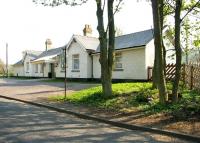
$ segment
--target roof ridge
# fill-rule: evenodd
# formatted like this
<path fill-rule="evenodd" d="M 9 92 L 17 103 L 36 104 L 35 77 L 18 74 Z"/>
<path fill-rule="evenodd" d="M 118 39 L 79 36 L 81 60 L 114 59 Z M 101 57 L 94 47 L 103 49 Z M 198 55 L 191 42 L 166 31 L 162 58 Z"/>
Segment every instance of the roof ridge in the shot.
<path fill-rule="evenodd" d="M 141 33 L 146 31 L 153 30 L 152 28 L 150 29 L 148 29 L 144 30 L 131 33 L 125 34 L 118 36 L 114 37 L 116 38 L 129 35 L 134 34 Z"/>
<path fill-rule="evenodd" d="M 87 38 L 91 38 L 98 39 L 97 37 L 90 36 L 86 36 L 75 34 L 74 35 L 74 36 L 78 36 Z"/>

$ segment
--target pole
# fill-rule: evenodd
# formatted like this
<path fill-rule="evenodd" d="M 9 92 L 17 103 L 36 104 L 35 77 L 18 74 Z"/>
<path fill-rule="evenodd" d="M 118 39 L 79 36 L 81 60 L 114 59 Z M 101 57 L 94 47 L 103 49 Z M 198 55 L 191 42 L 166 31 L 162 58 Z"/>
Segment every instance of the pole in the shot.
<path fill-rule="evenodd" d="M 8 79 L 8 43 L 6 43 L 6 75 Z"/>
<path fill-rule="evenodd" d="M 66 93 L 67 87 L 66 86 L 67 82 L 66 77 L 66 47 L 64 47 L 64 61 L 65 75 L 65 82 L 64 80 L 65 84 L 65 92 L 64 99 L 66 99 Z"/>

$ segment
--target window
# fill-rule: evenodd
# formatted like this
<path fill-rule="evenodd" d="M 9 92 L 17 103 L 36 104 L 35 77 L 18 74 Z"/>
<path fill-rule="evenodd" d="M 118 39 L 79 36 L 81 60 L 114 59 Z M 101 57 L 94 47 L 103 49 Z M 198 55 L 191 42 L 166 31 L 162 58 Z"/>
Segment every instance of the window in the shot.
<path fill-rule="evenodd" d="M 65 53 L 64 52 L 60 56 L 61 69 L 63 71 L 65 70 Z M 67 65 L 67 61 L 66 61 L 66 65 Z M 66 60 L 68 60 L 66 59 Z"/>
<path fill-rule="evenodd" d="M 40 64 L 40 73 L 44 73 L 44 64 Z"/>
<path fill-rule="evenodd" d="M 35 73 L 38 73 L 38 64 L 36 64 L 35 67 Z"/>
<path fill-rule="evenodd" d="M 26 72 L 29 72 L 29 62 L 26 62 Z"/>
<path fill-rule="evenodd" d="M 73 55 L 72 58 L 72 69 L 75 70 L 79 70 L 79 54 L 75 54 L 77 55 Z"/>
<path fill-rule="evenodd" d="M 122 69 L 122 54 L 120 53 L 116 53 L 115 56 L 114 69 L 119 70 L 117 69 Z"/>

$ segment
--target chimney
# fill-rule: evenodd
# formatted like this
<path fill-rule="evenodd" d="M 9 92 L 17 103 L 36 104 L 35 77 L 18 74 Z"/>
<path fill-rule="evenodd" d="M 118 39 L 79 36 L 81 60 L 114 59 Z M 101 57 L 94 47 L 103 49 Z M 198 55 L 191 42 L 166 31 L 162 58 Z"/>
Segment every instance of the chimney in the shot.
<path fill-rule="evenodd" d="M 25 55 L 26 55 L 27 51 L 23 51 L 22 53 L 23 59 Z"/>
<path fill-rule="evenodd" d="M 46 39 L 45 43 L 46 49 L 46 51 L 50 49 L 51 47 L 52 49 L 52 43 L 51 39 Z"/>
<path fill-rule="evenodd" d="M 91 26 L 86 24 L 84 29 L 83 30 L 83 35 L 86 36 L 91 36 L 92 34 L 92 30 Z"/>

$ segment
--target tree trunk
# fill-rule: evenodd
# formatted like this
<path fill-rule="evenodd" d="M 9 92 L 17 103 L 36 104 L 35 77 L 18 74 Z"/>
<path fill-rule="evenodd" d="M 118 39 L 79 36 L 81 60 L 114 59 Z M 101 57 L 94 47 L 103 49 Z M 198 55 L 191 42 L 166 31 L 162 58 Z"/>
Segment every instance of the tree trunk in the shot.
<path fill-rule="evenodd" d="M 154 40 L 155 50 L 158 50 L 155 52 L 156 62 L 156 79 L 159 92 L 159 99 L 160 103 L 165 104 L 167 95 L 166 82 L 164 76 L 164 63 L 163 56 L 162 39 L 162 30 L 160 18 L 160 13 L 158 12 L 162 11 L 159 9 L 159 5 L 163 3 L 162 2 L 161 0 L 152 0 L 152 9 L 153 13 L 154 31 Z"/>
<path fill-rule="evenodd" d="M 100 55 L 101 73 L 101 77 L 103 96 L 112 96 L 112 72 L 113 58 L 114 48 L 115 38 L 114 19 L 113 8 L 113 4 L 114 0 L 109 0 L 108 3 L 108 31 L 109 33 L 107 38 L 107 31 L 105 31 L 104 24 L 103 13 L 103 9 L 101 8 L 102 2 L 103 1 L 99 0 L 97 2 L 96 0 L 97 8 L 97 14 L 98 24 L 97 29 L 99 33 L 100 49 Z M 108 42 L 107 40 L 108 38 Z"/>
<path fill-rule="evenodd" d="M 173 83 L 173 87 L 172 92 L 173 96 L 172 100 L 174 104 L 175 103 L 178 101 L 178 88 L 180 79 L 181 71 L 181 62 L 182 56 L 180 42 L 180 31 L 181 25 L 180 27 L 181 22 L 180 15 L 181 14 L 182 0 L 176 0 L 175 18 L 175 44 L 176 60 L 176 67 L 175 78 Z"/>
<path fill-rule="evenodd" d="M 164 2 L 162 1 L 160 1 L 159 12 L 160 23 L 161 29 L 161 36 L 162 38 L 162 33 L 163 29 L 164 25 L 163 27 L 164 19 L 163 10 L 164 6 Z M 153 81 L 152 88 L 157 88 L 157 84 L 156 77 L 157 73 L 156 72 L 156 64 L 157 60 L 156 62 L 157 56 L 156 58 L 157 52 L 156 54 L 157 50 L 155 48 L 155 57 L 154 61 L 153 76 Z M 165 56 L 166 58 L 166 53 L 163 41 L 162 39 L 163 54 L 163 59 L 164 65 L 163 69 L 164 67 L 164 74 L 166 70 L 166 60 Z"/>
<path fill-rule="evenodd" d="M 109 0 L 107 1 L 108 3 L 108 34 L 109 36 L 108 40 L 109 38 L 108 45 L 108 72 L 107 74 L 108 78 L 107 77 L 108 90 L 107 88 L 108 95 L 112 95 L 112 77 L 113 61 L 114 48 L 115 44 L 115 28 L 114 19 L 113 6 L 114 0 Z"/>
<path fill-rule="evenodd" d="M 157 72 L 156 67 L 157 60 L 156 62 L 157 56 L 156 58 L 157 52 L 156 54 L 157 50 L 155 48 L 155 54 L 154 59 L 155 57 L 154 62 L 153 70 L 152 73 L 153 71 L 152 76 L 152 88 L 154 89 L 158 88 L 157 85 L 157 80 L 156 82 L 157 75 L 156 70 Z"/>

